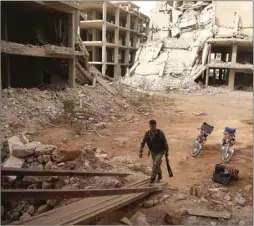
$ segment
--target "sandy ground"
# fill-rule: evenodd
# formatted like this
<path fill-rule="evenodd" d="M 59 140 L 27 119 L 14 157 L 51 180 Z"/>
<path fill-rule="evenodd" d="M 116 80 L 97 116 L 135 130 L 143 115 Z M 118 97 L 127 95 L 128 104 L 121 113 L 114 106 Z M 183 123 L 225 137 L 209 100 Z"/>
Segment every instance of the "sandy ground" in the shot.
<path fill-rule="evenodd" d="M 239 169 L 239 181 L 228 188 L 232 194 L 239 192 L 245 185 L 252 184 L 253 175 L 252 156 L 252 93 L 246 92 L 234 92 L 220 96 L 202 96 L 173 94 L 169 94 L 173 101 L 163 101 L 155 104 L 152 114 L 148 116 L 144 116 L 139 114 L 132 114 L 134 119 L 132 122 L 122 120 L 108 123 L 108 128 L 100 131 L 103 136 L 99 137 L 94 133 L 90 133 L 86 132 L 82 135 L 77 137 L 67 131 L 61 131 L 57 128 L 48 129 L 41 132 L 36 140 L 48 143 L 57 144 L 63 140 L 77 143 L 90 144 L 96 147 L 101 148 L 111 156 L 129 156 L 138 162 L 151 167 L 151 158 L 147 156 L 147 147 L 143 159 L 139 159 L 138 154 L 139 146 L 145 131 L 148 129 L 148 121 L 153 118 L 157 121 L 158 127 L 164 131 L 170 145 L 170 152 L 169 157 L 174 175 L 175 177 L 168 179 L 164 160 L 162 164 L 163 168 L 164 180 L 168 182 L 169 186 L 177 187 L 179 190 L 183 190 L 195 184 L 200 185 L 207 185 L 213 183 L 211 179 L 215 164 L 222 162 L 219 149 L 222 137 L 224 127 L 228 126 L 237 128 L 235 151 L 235 155 L 229 165 Z M 216 127 L 212 133 L 208 138 L 207 144 L 200 155 L 194 158 L 189 155 L 192 145 L 192 143 L 198 132 L 197 128 L 201 126 L 204 121 Z M 194 113 L 202 113 L 206 114 L 197 117 Z M 129 117 L 131 114 L 126 112 Z"/>

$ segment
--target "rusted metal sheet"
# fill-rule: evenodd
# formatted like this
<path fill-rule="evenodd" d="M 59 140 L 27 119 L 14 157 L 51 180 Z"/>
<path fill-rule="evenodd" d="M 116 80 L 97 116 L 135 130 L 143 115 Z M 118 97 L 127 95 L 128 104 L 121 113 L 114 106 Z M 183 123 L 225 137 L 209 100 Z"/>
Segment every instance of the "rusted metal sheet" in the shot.
<path fill-rule="evenodd" d="M 96 197 L 101 196 L 105 196 L 120 195 L 136 193 L 149 192 L 147 193 L 158 191 L 158 187 L 145 187 L 141 188 L 130 188 L 108 189 L 83 189 L 75 190 L 67 189 L 69 190 L 43 189 L 39 190 L 35 189 L 34 190 L 22 189 L 2 189 L 1 192 L 2 200 L 5 201 L 10 201 L 33 200 L 39 200 L 56 199 L 75 198 Z"/>
<path fill-rule="evenodd" d="M 1 175 L 16 176 L 127 176 L 131 174 L 127 173 L 109 172 L 98 172 L 84 171 L 64 170 L 45 170 L 33 169 L 21 168 L 17 168 L 1 167 Z"/>

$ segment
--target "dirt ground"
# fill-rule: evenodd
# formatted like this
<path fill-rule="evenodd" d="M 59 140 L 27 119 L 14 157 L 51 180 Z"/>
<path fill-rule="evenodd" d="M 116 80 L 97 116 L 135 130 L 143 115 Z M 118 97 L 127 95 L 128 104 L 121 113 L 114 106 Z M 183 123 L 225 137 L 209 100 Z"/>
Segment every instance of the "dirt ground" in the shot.
<path fill-rule="evenodd" d="M 211 179 L 215 164 L 221 162 L 219 147 L 221 142 L 224 127 L 228 126 L 237 128 L 235 151 L 235 155 L 229 165 L 239 169 L 239 181 L 229 187 L 230 193 L 235 194 L 240 191 L 247 185 L 252 184 L 253 177 L 252 154 L 252 93 L 248 92 L 236 92 L 238 91 L 220 96 L 210 96 L 171 94 L 167 94 L 169 99 L 154 104 L 153 112 L 149 115 L 136 114 L 126 111 L 125 115 L 128 120 L 119 120 L 115 119 L 107 122 L 107 128 L 99 131 L 102 136 L 101 138 L 94 133 L 84 131 L 81 136 L 76 136 L 66 130 L 61 130 L 58 128 L 43 129 L 35 139 L 42 142 L 58 145 L 61 142 L 88 144 L 98 148 L 102 148 L 109 156 L 127 156 L 144 165 L 151 166 L 151 158 L 147 156 L 147 148 L 145 148 L 145 153 L 142 159 L 139 159 L 138 154 L 139 146 L 145 131 L 148 129 L 148 122 L 151 118 L 157 120 L 158 127 L 164 131 L 170 145 L 170 150 L 169 157 L 174 175 L 170 180 L 167 176 L 165 161 L 162 164 L 163 168 L 164 180 L 168 182 L 169 186 L 176 187 L 182 192 L 194 184 L 207 186 L 213 183 Z M 193 140 L 196 136 L 198 132 L 197 128 L 201 126 L 204 121 L 216 127 L 213 132 L 209 137 L 204 149 L 200 155 L 194 158 L 189 155 L 192 145 Z M 252 193 L 249 200 L 252 204 Z M 201 113 L 198 117 L 196 113 Z M 132 121 L 128 119 L 132 117 Z"/>

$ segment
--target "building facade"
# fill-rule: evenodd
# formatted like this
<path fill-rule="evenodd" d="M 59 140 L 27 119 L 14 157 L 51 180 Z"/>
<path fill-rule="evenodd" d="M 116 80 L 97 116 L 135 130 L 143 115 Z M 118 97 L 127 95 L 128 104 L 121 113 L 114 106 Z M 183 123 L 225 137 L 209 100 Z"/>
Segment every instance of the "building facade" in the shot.
<path fill-rule="evenodd" d="M 103 75 L 107 75 L 115 78 L 126 74 L 127 68 L 130 68 L 134 64 L 135 54 L 138 48 L 139 43 L 144 43 L 147 39 L 149 28 L 149 17 L 143 14 L 138 11 L 138 6 L 130 2 L 113 3 L 111 2 L 100 2 L 93 1 L 80 4 L 81 9 L 80 34 L 84 44 L 88 50 L 89 54 L 89 64 L 97 68 Z"/>

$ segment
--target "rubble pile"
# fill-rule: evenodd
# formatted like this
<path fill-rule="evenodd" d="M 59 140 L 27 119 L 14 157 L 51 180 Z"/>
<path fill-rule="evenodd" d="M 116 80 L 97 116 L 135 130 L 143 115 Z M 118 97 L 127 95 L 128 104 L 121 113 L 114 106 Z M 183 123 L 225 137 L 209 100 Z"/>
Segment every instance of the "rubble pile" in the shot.
<path fill-rule="evenodd" d="M 211 2 L 203 2 L 201 1 L 194 4 L 192 3 L 185 3 L 180 7 L 170 7 L 167 10 L 168 13 L 172 13 L 173 18 L 171 27 L 172 31 L 172 38 L 165 38 L 161 40 L 151 41 L 140 47 L 140 54 L 137 58 L 138 65 L 135 69 L 135 73 L 126 76 L 122 81 L 122 82 L 131 86 L 153 91 L 161 91 L 178 89 L 179 90 L 185 89 L 198 90 L 199 86 L 195 82 L 191 74 L 192 68 L 197 58 L 200 51 L 204 47 L 205 41 L 209 38 L 213 37 L 212 24 L 212 6 Z M 146 55 L 145 60 L 143 59 L 142 55 Z M 155 57 L 154 53 L 158 53 Z"/>
<path fill-rule="evenodd" d="M 244 41 L 249 41 L 253 39 L 246 34 L 244 35 L 242 27 L 239 24 L 239 15 L 235 13 L 233 22 L 235 26 L 226 28 L 224 25 L 217 25 L 217 22 L 212 20 L 215 14 L 212 1 L 164 1 L 157 4 L 156 9 L 153 10 L 150 27 L 152 31 L 152 40 L 140 46 L 133 66 L 122 80 L 122 83 L 141 89 L 155 91 L 162 91 L 177 90 L 181 91 L 188 90 L 192 92 L 195 90 L 200 91 L 200 86 L 196 83 L 205 72 L 208 65 L 215 63 L 210 55 L 211 45 L 207 40 L 217 39 L 224 40 L 228 38 L 233 38 L 244 39 Z M 244 62 L 240 65 L 239 62 L 234 65 L 251 70 L 252 64 Z M 232 62 L 222 62 L 220 67 L 230 68 Z M 218 61 L 216 61 L 216 67 L 218 65 Z M 216 55 L 216 60 L 219 54 Z"/>
<path fill-rule="evenodd" d="M 88 86 L 81 86 L 74 89 L 67 89 L 58 92 L 54 92 L 49 90 L 29 89 L 20 89 L 22 88 L 15 89 L 11 88 L 3 90 L 2 95 L 1 127 L 5 137 L 9 137 L 17 132 L 23 132 L 24 129 L 28 131 L 35 131 L 39 126 L 56 118 L 64 114 L 65 112 L 64 107 L 64 103 L 66 100 L 71 101 L 74 105 L 76 110 L 86 112 L 88 117 L 101 116 L 105 115 L 113 107 L 120 110 L 128 106 L 125 99 L 116 95 L 114 97 L 101 87 L 92 88 Z"/>
<path fill-rule="evenodd" d="M 110 159 L 102 149 L 79 146 L 74 145 L 72 146 L 64 145 L 57 147 L 53 145 L 48 145 L 35 141 L 29 142 L 27 138 L 23 136 L 21 137 L 26 138 L 26 142 L 19 136 L 9 137 L 7 145 L 9 150 L 2 167 L 30 168 L 41 169 L 57 169 L 76 170 L 97 171 L 102 172 L 107 171 L 126 172 L 127 168 L 120 168 L 116 165 L 116 161 L 110 162 Z M 120 187 L 124 185 L 125 179 L 121 179 L 116 177 L 87 177 L 47 176 L 26 176 L 22 177 L 10 176 L 2 176 L 2 188 L 39 189 L 86 189 L 105 188 Z M 67 200 L 38 200 L 37 202 L 29 201 L 5 203 L 2 207 L 2 224 L 8 224 L 13 221 L 22 220 L 44 212 L 63 204 Z"/>

